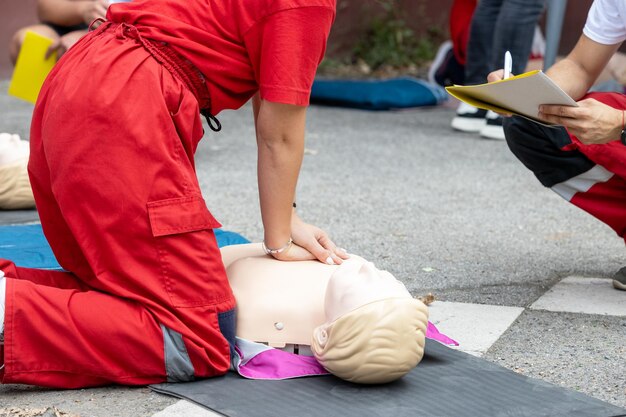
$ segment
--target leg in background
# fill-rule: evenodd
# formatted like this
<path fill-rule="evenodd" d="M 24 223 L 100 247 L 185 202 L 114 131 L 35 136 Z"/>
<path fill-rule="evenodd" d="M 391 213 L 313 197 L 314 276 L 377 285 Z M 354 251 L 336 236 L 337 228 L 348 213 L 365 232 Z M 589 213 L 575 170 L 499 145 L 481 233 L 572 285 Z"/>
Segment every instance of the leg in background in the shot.
<path fill-rule="evenodd" d="M 487 75 L 492 70 L 491 65 L 491 61 L 496 23 L 504 0 L 481 0 L 478 4 L 474 13 L 471 24 L 469 40 L 467 48 L 467 59 L 465 76 L 466 84 L 471 85 L 485 83 Z"/>
<path fill-rule="evenodd" d="M 511 52 L 513 64 L 512 74 L 520 74 L 525 71 L 532 47 L 536 25 L 543 10 L 544 6 L 545 0 L 505 0 L 502 4 L 500 12 L 497 18 L 489 63 L 489 72 L 503 67 L 504 59 L 504 55 L 507 50 Z"/>

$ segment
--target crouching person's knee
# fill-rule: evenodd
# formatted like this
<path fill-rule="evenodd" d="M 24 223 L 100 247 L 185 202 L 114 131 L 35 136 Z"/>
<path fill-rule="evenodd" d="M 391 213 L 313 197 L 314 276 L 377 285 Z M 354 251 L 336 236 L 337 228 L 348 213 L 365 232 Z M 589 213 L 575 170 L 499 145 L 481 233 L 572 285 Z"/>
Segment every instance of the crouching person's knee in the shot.
<path fill-rule="evenodd" d="M 571 139 L 565 128 L 556 126 L 552 127 L 545 126 L 520 117 L 506 118 L 503 125 L 507 144 L 512 152 L 527 168 L 533 172 L 542 185 L 550 187 L 588 170 L 595 165 L 585 155 L 574 149 L 570 149 Z"/>
<path fill-rule="evenodd" d="M 507 144 L 512 153 L 525 165 L 530 169 L 533 169 L 526 164 L 532 158 L 531 155 L 540 152 L 537 142 L 542 139 L 536 137 L 533 133 L 533 122 L 520 117 L 509 117 L 504 119 L 503 126 Z"/>

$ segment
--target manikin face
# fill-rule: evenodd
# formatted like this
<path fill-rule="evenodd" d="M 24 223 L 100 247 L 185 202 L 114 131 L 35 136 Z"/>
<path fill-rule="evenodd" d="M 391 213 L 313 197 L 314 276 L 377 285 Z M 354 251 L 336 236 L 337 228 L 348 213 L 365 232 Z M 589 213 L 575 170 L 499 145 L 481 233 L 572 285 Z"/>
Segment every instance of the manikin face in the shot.
<path fill-rule="evenodd" d="M 327 286 L 325 300 L 325 307 L 326 321 L 331 322 L 348 313 L 366 304 L 385 299 L 411 297 L 404 284 L 396 279 L 389 272 L 378 270 L 372 263 L 353 255 L 350 259 L 344 262 L 331 277 Z"/>
<path fill-rule="evenodd" d="M 353 254 L 350 259 L 344 262 L 331 277 L 327 286 L 324 305 L 326 322 L 314 329 L 313 336 L 320 346 L 325 346 L 327 339 L 327 331 L 334 321 L 351 312 L 370 303 L 387 299 L 400 298 L 412 298 L 404 284 L 396 279 L 387 271 L 378 270 L 373 264 Z"/>
<path fill-rule="evenodd" d="M 28 157 L 29 153 L 29 143 L 26 141 L 21 141 L 19 135 L 4 133 L 0 133 L 0 166 L 9 165 L 20 160 Z"/>
<path fill-rule="evenodd" d="M 400 378 L 416 366 L 422 358 L 428 317 L 427 307 L 420 300 L 413 299 L 402 283 L 398 281 L 388 272 L 379 270 L 371 263 L 355 256 L 341 265 L 329 280 L 325 297 L 325 308 L 326 322 L 314 329 L 311 348 L 315 357 L 328 371 L 345 380 L 360 383 L 386 383 Z"/>

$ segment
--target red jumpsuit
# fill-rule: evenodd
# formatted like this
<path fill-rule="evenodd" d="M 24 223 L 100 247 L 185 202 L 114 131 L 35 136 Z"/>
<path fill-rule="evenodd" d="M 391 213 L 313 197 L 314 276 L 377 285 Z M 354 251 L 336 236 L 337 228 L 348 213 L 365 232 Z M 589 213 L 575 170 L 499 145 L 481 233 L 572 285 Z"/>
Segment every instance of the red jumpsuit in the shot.
<path fill-rule="evenodd" d="M 220 226 L 207 209 L 195 173 L 193 156 L 203 131 L 198 109 L 210 107 L 212 113 L 241 107 L 257 90 L 265 100 L 306 106 L 315 71 L 322 57 L 335 10 L 335 0 L 227 0 L 218 2 L 166 0 L 138 0 L 109 8 L 108 21 L 79 41 L 57 64 L 43 86 L 33 115 L 29 173 L 44 232 L 59 262 L 68 273 L 18 268 L 9 261 L 0 260 L 0 266 L 7 278 L 3 383 L 22 383 L 65 388 L 110 384 L 146 384 L 167 381 L 183 381 L 222 374 L 229 369 L 229 345 L 225 336 L 231 336 L 232 316 L 235 305 L 212 229 Z"/>

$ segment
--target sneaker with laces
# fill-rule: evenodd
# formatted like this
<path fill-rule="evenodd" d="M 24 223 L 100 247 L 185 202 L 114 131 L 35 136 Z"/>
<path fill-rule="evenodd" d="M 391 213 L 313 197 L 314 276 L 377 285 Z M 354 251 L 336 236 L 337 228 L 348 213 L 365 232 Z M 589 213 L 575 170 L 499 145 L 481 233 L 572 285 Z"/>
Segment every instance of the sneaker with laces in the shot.
<path fill-rule="evenodd" d="M 480 131 L 480 136 L 484 138 L 490 139 L 501 140 L 505 140 L 505 137 L 503 127 L 503 117 L 492 111 L 488 111 L 486 115 L 486 122 Z"/>
<path fill-rule="evenodd" d="M 613 277 L 613 286 L 617 289 L 626 291 L 626 267 L 622 267 Z"/>
<path fill-rule="evenodd" d="M 486 123 L 485 119 L 487 112 L 486 110 L 476 108 L 466 103 L 461 102 L 451 123 L 451 127 L 455 130 L 472 133 L 480 132 Z"/>

